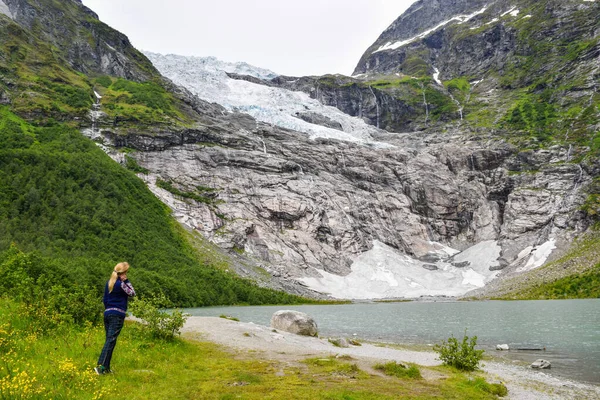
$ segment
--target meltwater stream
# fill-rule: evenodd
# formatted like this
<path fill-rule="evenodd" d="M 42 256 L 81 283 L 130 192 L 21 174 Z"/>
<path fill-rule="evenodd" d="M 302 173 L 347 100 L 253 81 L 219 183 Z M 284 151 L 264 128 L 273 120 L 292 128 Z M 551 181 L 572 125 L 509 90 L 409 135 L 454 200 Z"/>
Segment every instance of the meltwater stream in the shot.
<path fill-rule="evenodd" d="M 242 321 L 268 326 L 272 315 L 276 310 L 289 309 L 305 312 L 317 321 L 320 336 L 354 336 L 361 339 L 385 342 L 421 344 L 436 344 L 452 335 L 461 338 L 466 327 L 468 336 L 478 335 L 478 344 L 489 352 L 529 364 L 540 357 L 552 361 L 552 369 L 546 373 L 587 382 L 600 384 L 600 299 L 587 300 L 444 302 L 370 303 L 360 303 L 341 305 L 265 306 L 195 308 L 184 310 L 193 316 L 219 316 L 223 314 L 234 316 Z M 496 352 L 495 345 L 507 343 L 511 348 L 546 348 L 546 351 L 520 351 Z"/>

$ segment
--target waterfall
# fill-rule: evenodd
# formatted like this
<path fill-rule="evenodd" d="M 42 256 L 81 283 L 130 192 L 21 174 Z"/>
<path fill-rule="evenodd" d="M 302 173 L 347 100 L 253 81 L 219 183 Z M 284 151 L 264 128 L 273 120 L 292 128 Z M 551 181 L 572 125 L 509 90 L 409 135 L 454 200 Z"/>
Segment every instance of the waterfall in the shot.
<path fill-rule="evenodd" d="M 363 109 L 363 94 L 361 90 L 359 88 L 359 95 L 360 99 L 358 113 L 358 118 L 361 119 L 362 119 Z"/>
<path fill-rule="evenodd" d="M 566 161 L 569 162 L 571 158 L 572 146 L 572 144 L 570 144 L 569 147 L 566 158 Z"/>
<path fill-rule="evenodd" d="M 426 114 L 425 124 L 427 124 L 429 119 L 429 115 L 428 104 L 426 99 L 425 88 L 422 82 L 419 82 L 419 84 L 422 90 L 423 98 Z"/>
<path fill-rule="evenodd" d="M 379 107 L 378 100 L 372 87 L 373 86 L 369 86 L 370 90 L 373 95 L 375 99 L 376 110 L 377 116 L 377 125 L 376 125 L 379 130 L 380 127 L 380 121 L 379 123 L 380 115 L 380 111 Z"/>
<path fill-rule="evenodd" d="M 450 97 L 455 103 L 458 107 L 458 110 L 460 117 L 461 122 L 463 119 L 463 107 L 459 101 L 449 92 L 447 92 Z"/>
<path fill-rule="evenodd" d="M 266 144 L 265 143 L 262 137 L 259 137 L 260 142 L 262 143 L 263 149 L 263 153 L 266 154 L 267 154 Z"/>
<path fill-rule="evenodd" d="M 92 126 L 91 127 L 91 131 L 90 135 L 91 139 L 95 139 L 100 136 L 101 136 L 97 121 L 101 113 L 100 108 L 101 107 L 100 100 L 103 97 L 94 90 L 94 94 L 96 98 L 91 110 L 89 114 L 91 119 Z"/>

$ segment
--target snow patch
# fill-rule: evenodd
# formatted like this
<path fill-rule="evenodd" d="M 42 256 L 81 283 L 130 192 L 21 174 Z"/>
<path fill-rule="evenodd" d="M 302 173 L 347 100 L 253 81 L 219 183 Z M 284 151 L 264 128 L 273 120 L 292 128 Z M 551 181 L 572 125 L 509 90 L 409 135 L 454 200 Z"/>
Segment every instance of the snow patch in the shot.
<path fill-rule="evenodd" d="M 493 19 L 487 23 L 485 24 L 488 25 L 489 25 L 499 21 L 499 19 L 497 18 L 495 18 Z"/>
<path fill-rule="evenodd" d="M 396 49 L 411 43 L 418 40 L 426 37 L 433 32 L 450 23 L 455 21 L 459 24 L 465 23 L 474 17 L 485 12 L 487 8 L 487 6 L 480 10 L 468 15 L 458 15 L 440 23 L 434 27 L 419 34 L 411 38 L 405 40 L 394 42 L 389 42 L 375 50 L 373 53 L 376 53 L 381 51 L 392 50 Z"/>
<path fill-rule="evenodd" d="M 443 84 L 439 78 L 440 73 L 438 69 L 434 67 L 434 72 L 433 77 L 434 81 L 438 83 L 441 86 L 443 86 Z"/>
<path fill-rule="evenodd" d="M 514 17 L 516 17 L 519 13 L 520 12 L 516 7 L 512 7 L 512 8 L 505 12 L 501 14 L 501 17 L 503 17 L 509 14 Z"/>
<path fill-rule="evenodd" d="M 533 16 L 529 14 L 527 15 L 526 15 L 522 18 L 525 19 L 530 18 Z"/>
<path fill-rule="evenodd" d="M 436 242 L 429 241 L 428 243 L 431 247 L 429 253 L 433 253 L 438 255 L 442 257 L 443 258 L 447 258 L 455 255 L 460 253 L 460 251 L 440 243 Z"/>
<path fill-rule="evenodd" d="M 496 277 L 499 271 L 489 271 L 490 266 L 498 265 L 501 247 L 494 241 L 481 242 L 462 252 L 437 243 L 429 242 L 447 259 L 435 263 L 437 270 L 426 269 L 433 263 L 426 263 L 399 252 L 395 249 L 375 240 L 372 249 L 358 256 L 352 265 L 350 274 L 341 276 L 318 270 L 320 277 L 307 277 L 298 279 L 310 288 L 323 293 L 327 293 L 336 298 L 351 299 L 376 299 L 383 298 L 416 297 L 427 295 L 459 296 L 470 290 L 481 287 Z M 470 265 L 462 268 L 455 267 L 449 262 L 451 254 L 453 262 L 469 261 Z"/>
<path fill-rule="evenodd" d="M 9 8 L 4 2 L 5 1 L 0 0 L 0 14 L 3 14 L 7 16 L 12 19 L 14 19 L 14 17 L 11 12 Z"/>
<path fill-rule="evenodd" d="M 478 85 L 479 83 L 483 82 L 484 79 L 479 79 L 481 80 L 476 80 L 469 82 L 472 87 L 474 87 Z"/>
<path fill-rule="evenodd" d="M 556 247 L 555 242 L 556 244 L 556 239 L 550 239 L 550 240 L 541 245 L 534 248 L 525 266 L 518 268 L 516 272 L 522 272 L 527 271 L 538 268 L 543 265 Z M 523 252 L 518 255 L 521 256 Z"/>
<path fill-rule="evenodd" d="M 262 122 L 308 134 L 312 138 L 328 138 L 385 147 L 382 143 L 375 142 L 371 137 L 380 131 L 358 118 L 349 116 L 336 108 L 324 105 L 304 92 L 297 92 L 275 87 L 271 87 L 242 80 L 231 79 L 227 76 L 228 72 L 252 76 L 261 79 L 271 79 L 277 75 L 271 71 L 242 63 L 227 63 L 212 57 L 188 57 L 173 55 L 164 55 L 148 52 L 144 53 L 161 73 L 177 84 L 185 87 L 203 100 L 220 104 L 229 111 L 245 113 Z M 320 114 L 342 125 L 342 131 L 310 123 L 296 117 L 299 112 L 312 112 Z"/>

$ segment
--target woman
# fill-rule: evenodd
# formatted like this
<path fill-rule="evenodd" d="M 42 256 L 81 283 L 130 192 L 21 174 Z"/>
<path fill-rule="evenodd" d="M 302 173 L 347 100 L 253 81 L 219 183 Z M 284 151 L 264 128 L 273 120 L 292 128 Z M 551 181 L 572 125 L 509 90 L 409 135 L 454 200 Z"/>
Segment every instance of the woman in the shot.
<path fill-rule="evenodd" d="M 103 302 L 105 307 L 104 318 L 104 323 L 106 335 L 106 340 L 98 361 L 98 366 L 93 370 L 99 375 L 111 372 L 110 365 L 113 351 L 116 344 L 117 338 L 124 324 L 127 308 L 129 298 L 135 296 L 135 291 L 127 277 L 127 272 L 129 268 L 129 264 L 125 262 L 121 262 L 115 266 L 114 270 L 110 278 L 105 287 Z"/>

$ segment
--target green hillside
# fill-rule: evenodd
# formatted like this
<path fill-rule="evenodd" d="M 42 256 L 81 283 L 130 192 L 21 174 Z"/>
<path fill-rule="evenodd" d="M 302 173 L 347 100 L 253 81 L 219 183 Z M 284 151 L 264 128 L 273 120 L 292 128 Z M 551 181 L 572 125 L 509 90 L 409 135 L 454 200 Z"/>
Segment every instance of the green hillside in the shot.
<path fill-rule="evenodd" d="M 99 148 L 79 132 L 80 121 L 84 120 L 93 102 L 95 86 L 105 95 L 103 103 L 111 118 L 117 118 L 129 125 L 146 126 L 156 124 L 182 125 L 190 122 L 189 112 L 177 97 L 169 92 L 147 60 L 132 47 L 124 53 L 137 56 L 130 61 L 153 78 L 144 83 L 103 75 L 96 70 L 91 77 L 73 68 L 57 46 L 63 42 L 52 40 L 52 29 L 40 27 L 31 31 L 0 14 L 0 98 L 4 105 L 0 105 L 0 263 L 7 274 L 16 257 L 29 266 L 26 271 L 34 279 L 44 276 L 61 277 L 54 283 L 88 285 L 99 294 L 114 264 L 125 259 L 132 265 L 132 279 L 141 295 L 163 292 L 177 306 L 190 306 L 249 303 L 254 304 L 299 302 L 300 298 L 262 288 L 227 271 L 227 259 L 212 252 L 199 252 L 189 241 L 193 239 L 171 217 L 169 211 L 132 172 L 114 162 Z M 83 15 L 84 23 L 76 29 L 80 36 L 87 34 L 107 43 L 118 38 L 113 30 L 101 23 L 87 24 L 91 16 Z M 74 2 L 57 6 L 58 2 L 36 1 L 31 3 L 39 11 L 66 12 L 73 24 L 80 16 L 82 7 Z"/>

